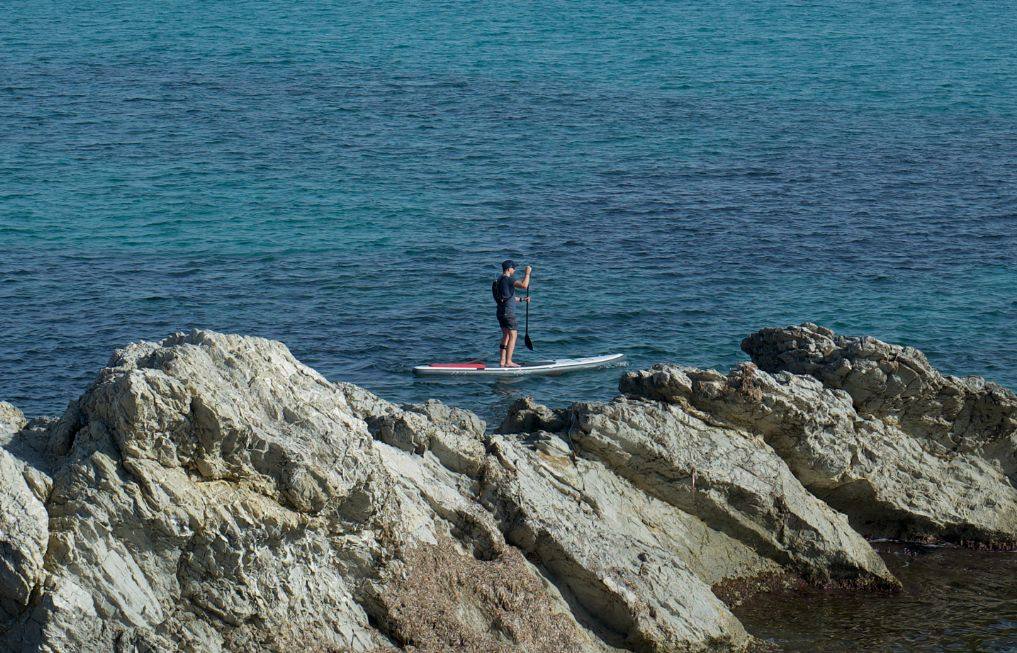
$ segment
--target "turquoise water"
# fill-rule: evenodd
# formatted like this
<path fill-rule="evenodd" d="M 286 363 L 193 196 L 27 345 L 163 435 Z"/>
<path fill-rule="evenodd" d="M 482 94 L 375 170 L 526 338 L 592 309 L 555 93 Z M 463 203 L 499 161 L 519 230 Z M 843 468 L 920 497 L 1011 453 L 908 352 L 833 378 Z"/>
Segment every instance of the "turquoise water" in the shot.
<path fill-rule="evenodd" d="M 424 361 L 496 356 L 498 334 L 488 285 L 508 255 L 535 266 L 531 329 L 539 357 L 624 352 L 636 367 L 664 360 L 723 368 L 741 359 L 739 339 L 760 327 L 807 321 L 921 347 L 944 371 L 977 374 L 1017 387 L 1017 235 L 1017 54 L 1012 36 L 1017 10 L 1013 3 L 631 3 L 589 2 L 518 3 L 114 3 L 5 2 L 0 10 L 0 394 L 32 414 L 54 414 L 81 391 L 116 346 L 197 326 L 277 338 L 330 378 L 354 381 L 398 402 L 437 398 L 477 410 L 492 421 L 517 394 L 530 393 L 551 404 L 613 395 L 619 370 L 503 385 L 414 382 L 407 368 Z"/>
<path fill-rule="evenodd" d="M 743 359 L 738 341 L 757 328 L 806 321 L 920 347 L 946 372 L 979 374 L 1017 388 L 1017 56 L 1015 3 L 755 3 L 735 2 L 367 3 L 23 2 L 0 3 L 0 395 L 33 415 L 57 413 L 85 388 L 116 346 L 197 326 L 280 338 L 303 360 L 331 378 L 353 381 L 398 402 L 437 398 L 476 410 L 493 423 L 511 399 L 526 393 L 553 404 L 611 397 L 619 369 L 510 384 L 437 383 L 412 380 L 412 363 L 496 355 L 498 332 L 488 285 L 509 255 L 535 267 L 531 329 L 539 357 L 624 352 L 634 367 L 666 360 L 722 368 Z M 974 620 L 941 595 L 934 650 L 1007 650 L 1013 643 L 1012 592 L 988 588 Z M 805 622 L 757 631 L 801 651 L 851 639 L 851 625 Z M 914 628 L 878 628 L 864 636 L 889 650 L 909 650 L 924 627 L 924 608 L 912 614 Z"/>

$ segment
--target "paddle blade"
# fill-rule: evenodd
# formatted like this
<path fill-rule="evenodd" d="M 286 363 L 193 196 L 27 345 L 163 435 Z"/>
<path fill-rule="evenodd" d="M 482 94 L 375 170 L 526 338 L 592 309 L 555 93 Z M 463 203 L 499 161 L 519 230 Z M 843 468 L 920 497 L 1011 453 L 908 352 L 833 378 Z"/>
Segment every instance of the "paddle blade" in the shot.
<path fill-rule="evenodd" d="M 533 351 L 534 347 L 531 339 L 529 335 L 527 334 L 524 338 L 524 343 L 527 348 L 528 349 Z"/>

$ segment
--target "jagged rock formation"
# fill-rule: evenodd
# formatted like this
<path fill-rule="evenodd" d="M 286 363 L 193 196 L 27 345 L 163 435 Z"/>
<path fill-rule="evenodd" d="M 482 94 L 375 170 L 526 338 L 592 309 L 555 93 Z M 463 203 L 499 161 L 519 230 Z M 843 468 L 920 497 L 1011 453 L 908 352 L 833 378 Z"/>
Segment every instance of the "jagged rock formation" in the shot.
<path fill-rule="evenodd" d="M 44 475 L 27 465 L 4 448 L 0 448 L 0 503 L 3 507 L 0 517 L 0 576 L 0 628 L 7 624 L 27 607 L 32 593 L 43 574 L 43 559 L 48 535 L 47 514 L 43 504 L 47 493 Z M 8 446 L 12 437 L 27 424 L 20 410 L 8 403 L 0 402 L 0 443 Z"/>
<path fill-rule="evenodd" d="M 742 341 L 742 348 L 762 370 L 814 376 L 827 388 L 846 391 L 859 414 L 893 423 L 910 436 L 920 438 L 925 446 L 944 454 L 957 453 L 975 454 L 995 463 L 1013 480 L 1017 477 L 1017 394 L 979 377 L 962 378 L 939 374 L 918 349 L 884 343 L 874 338 L 838 336 L 828 329 L 807 323 L 796 327 L 761 330 Z"/>
<path fill-rule="evenodd" d="M 977 377 L 960 378 L 942 375 L 914 348 L 887 344 L 873 338 L 843 337 L 816 325 L 806 324 L 796 327 L 763 330 L 744 339 L 742 347 L 764 372 L 742 366 L 725 380 L 699 381 L 690 401 L 709 404 L 726 418 L 760 429 L 812 490 L 852 517 L 857 527 L 867 534 L 1013 547 L 1017 538 L 1017 394 Z M 747 383 L 754 387 L 753 394 L 736 391 Z M 757 395 L 758 401 L 736 399 Z"/>
<path fill-rule="evenodd" d="M 21 410 L 9 403 L 0 401 L 0 436 L 5 439 L 25 426 L 27 422 L 24 415 Z"/>
<path fill-rule="evenodd" d="M 0 649 L 105 651 L 390 650 L 445 651 L 741 651 L 752 640 L 719 597 L 727 587 L 766 578 L 893 588 L 896 581 L 838 508 L 856 494 L 868 497 L 869 512 L 848 512 L 853 524 L 875 514 L 886 527 L 908 518 L 941 536 L 1006 538 L 1012 499 L 998 494 L 995 514 L 973 483 L 1000 466 L 995 440 L 965 429 L 971 447 L 953 467 L 934 468 L 926 451 L 876 418 L 858 416 L 846 394 L 803 376 L 737 370 L 730 375 L 665 367 L 623 378 L 624 398 L 558 410 L 520 401 L 495 435 L 472 413 L 433 402 L 399 407 L 353 385 L 329 382 L 294 359 L 282 343 L 199 331 L 119 349 L 89 389 L 57 420 L 26 420 L 16 408 L 0 402 Z M 930 483 L 953 473 L 948 499 Z M 893 468 L 868 462 L 891 455 L 902 461 Z M 924 490 L 906 493 L 909 480 Z"/>
<path fill-rule="evenodd" d="M 894 581 L 870 546 L 848 524 L 847 519 L 809 493 L 793 475 L 781 458 L 760 438 L 740 430 L 722 428 L 673 404 L 621 397 L 607 404 L 576 404 L 551 422 L 572 424 L 564 433 L 580 455 L 600 462 L 644 492 L 696 518 L 708 528 L 743 544 L 757 556 L 816 582 L 844 581 L 893 585 Z M 546 412 L 546 408 L 519 402 L 510 412 L 509 422 L 541 421 L 522 414 Z"/>

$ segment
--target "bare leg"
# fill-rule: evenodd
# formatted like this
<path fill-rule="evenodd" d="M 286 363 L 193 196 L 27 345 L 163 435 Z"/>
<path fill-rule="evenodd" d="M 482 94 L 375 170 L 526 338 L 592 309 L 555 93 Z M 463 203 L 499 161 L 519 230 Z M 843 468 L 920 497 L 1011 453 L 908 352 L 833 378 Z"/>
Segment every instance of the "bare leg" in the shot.
<path fill-rule="evenodd" d="M 509 340 L 507 346 L 507 353 L 505 366 L 510 367 L 521 367 L 512 361 L 512 357 L 514 352 L 518 331 L 512 329 L 509 333 Z"/>
<path fill-rule="evenodd" d="M 507 363 L 508 354 L 507 354 L 510 335 L 508 328 L 502 328 L 502 336 L 500 342 L 500 352 L 499 367 L 505 367 Z"/>

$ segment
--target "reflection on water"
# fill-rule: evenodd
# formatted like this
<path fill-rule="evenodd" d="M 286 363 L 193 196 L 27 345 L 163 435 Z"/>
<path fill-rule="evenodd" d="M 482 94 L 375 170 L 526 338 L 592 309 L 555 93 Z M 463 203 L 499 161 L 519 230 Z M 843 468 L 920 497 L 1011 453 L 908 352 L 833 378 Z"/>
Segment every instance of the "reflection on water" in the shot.
<path fill-rule="evenodd" d="M 806 591 L 793 596 L 771 593 L 759 595 L 734 610 L 752 635 L 787 652 L 951 651 L 1017 652 L 1017 552 L 981 552 L 949 548 L 928 548 L 886 543 L 875 545 L 890 568 L 905 585 L 901 594 Z"/>

